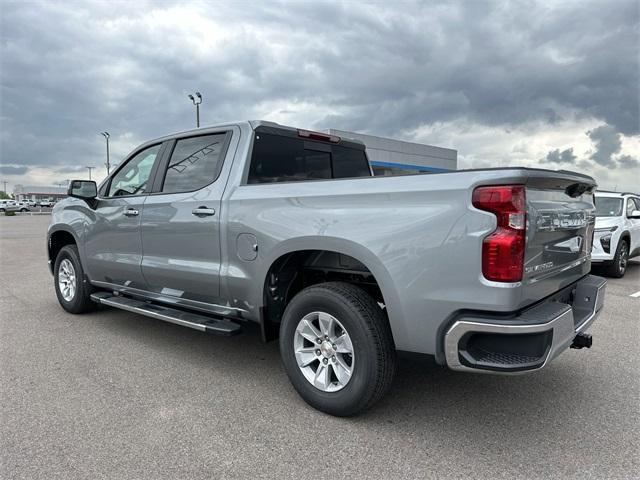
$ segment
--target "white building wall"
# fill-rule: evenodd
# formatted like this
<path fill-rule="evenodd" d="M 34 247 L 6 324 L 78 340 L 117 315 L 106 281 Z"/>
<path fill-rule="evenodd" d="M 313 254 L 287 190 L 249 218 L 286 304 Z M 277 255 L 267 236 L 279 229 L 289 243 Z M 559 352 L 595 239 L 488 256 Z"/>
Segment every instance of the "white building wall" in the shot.
<path fill-rule="evenodd" d="M 16 184 L 13 191 L 14 196 L 18 201 L 31 200 L 37 201 L 48 200 L 54 200 L 66 197 L 67 193 L 67 187 L 45 186 L 24 186 L 20 184 Z"/>
<path fill-rule="evenodd" d="M 368 157 L 373 166 L 380 165 L 393 164 L 401 168 L 410 166 L 421 167 L 420 170 L 429 171 L 457 170 L 457 150 L 404 141 L 336 129 L 330 129 L 326 132 L 342 137 L 360 140 L 366 145 Z"/>

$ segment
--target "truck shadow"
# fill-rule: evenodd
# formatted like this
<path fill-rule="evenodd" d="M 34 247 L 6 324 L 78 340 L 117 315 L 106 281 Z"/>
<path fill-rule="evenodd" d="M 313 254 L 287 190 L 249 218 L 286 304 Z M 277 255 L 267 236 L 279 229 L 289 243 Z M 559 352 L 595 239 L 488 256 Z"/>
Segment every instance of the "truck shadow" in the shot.
<path fill-rule="evenodd" d="M 582 382 L 581 377 L 589 373 L 583 368 L 576 371 L 575 362 L 564 363 L 562 357 L 544 371 L 523 376 L 500 376 L 456 373 L 437 365 L 428 357 L 400 358 L 397 377 L 389 394 L 368 412 L 349 419 L 332 418 L 307 406 L 294 391 L 281 366 L 277 342 L 261 343 L 257 328 L 249 325 L 244 334 L 233 337 L 217 337 L 120 311 L 104 310 L 91 316 L 97 328 L 108 330 L 108 334 L 142 344 L 162 356 L 169 356 L 183 369 L 200 369 L 237 390 L 249 389 L 256 398 L 271 398 L 286 406 L 287 415 L 303 414 L 317 416 L 331 425 L 347 424 L 373 426 L 378 432 L 399 433 L 418 430 L 446 436 L 447 441 L 469 449 L 499 445 L 503 439 L 522 447 L 541 441 L 558 430 L 579 431 L 584 420 L 607 399 L 594 396 Z M 220 408 L 220 398 L 215 408 Z"/>

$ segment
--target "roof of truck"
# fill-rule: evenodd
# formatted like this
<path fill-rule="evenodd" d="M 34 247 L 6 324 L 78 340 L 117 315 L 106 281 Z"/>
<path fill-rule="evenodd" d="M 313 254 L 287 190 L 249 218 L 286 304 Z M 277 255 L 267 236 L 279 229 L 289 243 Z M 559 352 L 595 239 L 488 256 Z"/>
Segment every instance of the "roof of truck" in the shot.
<path fill-rule="evenodd" d="M 293 137 L 300 137 L 305 140 L 318 141 L 329 141 L 329 136 L 339 141 L 331 140 L 330 143 L 338 144 L 354 148 L 366 148 L 363 141 L 349 137 L 341 136 L 329 133 L 304 129 L 282 125 L 274 122 L 259 120 L 253 120 L 249 122 L 254 131 L 260 131 L 264 133 L 268 133 Z M 300 133 L 312 134 L 316 138 L 310 138 L 306 135 Z M 316 137 L 326 137 L 326 139 L 318 138 Z"/>
<path fill-rule="evenodd" d="M 299 130 L 307 130 L 279 124 L 275 122 L 264 120 L 242 120 L 244 121 L 226 122 L 212 125 L 208 125 L 198 128 L 175 132 L 149 140 L 137 146 L 135 150 L 151 145 L 171 139 L 177 136 L 187 136 L 191 134 L 206 134 L 210 130 L 226 127 L 239 126 L 237 125 L 248 124 L 254 130 L 260 127 L 267 129 L 279 130 L 287 133 L 298 135 Z M 357 147 L 362 146 L 364 147 L 364 143 L 360 140 L 346 137 L 341 137 L 341 144 L 350 143 Z M 317 132 L 318 134 L 327 135 L 325 132 Z"/>

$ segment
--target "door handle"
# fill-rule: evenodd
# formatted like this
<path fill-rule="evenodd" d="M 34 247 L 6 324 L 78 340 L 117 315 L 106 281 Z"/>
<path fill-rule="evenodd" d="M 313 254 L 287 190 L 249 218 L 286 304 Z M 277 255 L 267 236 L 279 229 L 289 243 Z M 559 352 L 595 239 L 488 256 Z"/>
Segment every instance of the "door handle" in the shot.
<path fill-rule="evenodd" d="M 127 209 L 122 213 L 126 216 L 137 216 L 139 215 L 139 211 L 136 209 L 128 208 L 130 209 Z"/>
<path fill-rule="evenodd" d="M 215 215 L 215 209 L 206 207 L 207 206 L 201 206 L 192 210 L 192 214 L 199 217 L 211 216 Z"/>

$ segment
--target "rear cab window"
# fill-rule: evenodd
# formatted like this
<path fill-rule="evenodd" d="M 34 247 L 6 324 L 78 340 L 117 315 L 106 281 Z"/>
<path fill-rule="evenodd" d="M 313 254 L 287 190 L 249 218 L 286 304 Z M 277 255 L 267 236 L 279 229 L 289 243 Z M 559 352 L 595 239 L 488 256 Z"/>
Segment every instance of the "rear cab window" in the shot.
<path fill-rule="evenodd" d="M 258 128 L 255 133 L 248 178 L 248 184 L 319 180 L 328 179 L 370 177 L 371 173 L 363 145 L 344 142 L 334 143 L 327 141 L 321 141 L 300 137 L 293 131 L 285 130 L 278 132 L 273 129 L 267 132 L 262 131 Z"/>

